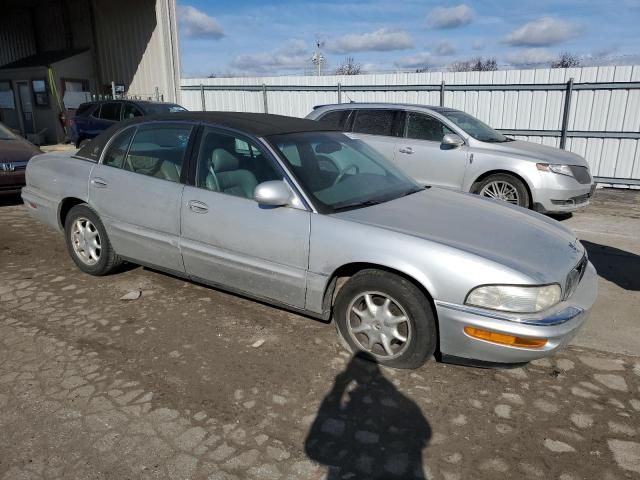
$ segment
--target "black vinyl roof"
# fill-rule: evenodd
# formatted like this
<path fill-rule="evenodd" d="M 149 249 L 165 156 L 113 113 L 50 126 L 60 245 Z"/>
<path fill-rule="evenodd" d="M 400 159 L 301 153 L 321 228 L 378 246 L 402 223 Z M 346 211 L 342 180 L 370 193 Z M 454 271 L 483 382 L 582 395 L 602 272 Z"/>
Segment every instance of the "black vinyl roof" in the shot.
<path fill-rule="evenodd" d="M 129 122 L 134 123 L 145 123 L 149 121 L 190 121 L 214 124 L 234 129 L 260 137 L 281 134 L 320 131 L 338 130 L 316 121 L 279 115 L 258 113 L 232 112 L 176 112 L 165 114 L 139 117 Z"/>
<path fill-rule="evenodd" d="M 114 134 L 126 126 L 138 124 L 144 124 L 156 121 L 188 121 L 221 126 L 259 137 L 282 134 L 321 131 L 340 131 L 339 129 L 329 127 L 323 123 L 317 121 L 278 115 L 258 113 L 230 112 L 177 112 L 164 114 L 142 116 L 116 123 L 99 135 L 88 144 L 77 152 L 77 156 L 97 160 L 102 149 Z"/>

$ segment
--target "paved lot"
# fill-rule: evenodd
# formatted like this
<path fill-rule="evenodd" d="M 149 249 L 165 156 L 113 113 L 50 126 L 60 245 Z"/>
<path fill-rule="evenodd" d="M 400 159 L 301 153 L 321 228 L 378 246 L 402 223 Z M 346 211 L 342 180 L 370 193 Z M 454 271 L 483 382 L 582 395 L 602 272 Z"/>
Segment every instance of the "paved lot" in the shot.
<path fill-rule="evenodd" d="M 0 214 L 0 479 L 46 478 L 85 479 L 169 478 L 182 479 L 344 479 L 392 478 L 467 479 L 521 478 L 606 480 L 640 478 L 640 373 L 639 320 L 640 195 L 632 192 L 598 191 L 596 204 L 585 212 L 563 220 L 591 243 L 587 246 L 601 273 L 601 294 L 593 318 L 574 346 L 552 358 L 515 370 L 480 370 L 430 362 L 417 371 L 395 371 L 354 360 L 340 348 L 331 326 L 139 267 L 104 279 L 81 274 L 69 260 L 61 237 L 30 220 L 21 205 L 3 205 Z M 143 292 L 137 300 L 120 300 L 131 291 Z"/>

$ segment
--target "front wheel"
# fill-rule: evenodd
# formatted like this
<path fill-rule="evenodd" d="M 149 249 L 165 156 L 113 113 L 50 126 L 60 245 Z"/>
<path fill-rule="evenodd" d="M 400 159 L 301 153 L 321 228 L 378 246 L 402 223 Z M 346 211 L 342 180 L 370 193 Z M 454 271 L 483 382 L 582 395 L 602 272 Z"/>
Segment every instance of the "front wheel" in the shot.
<path fill-rule="evenodd" d="M 104 227 L 97 214 L 84 203 L 71 208 L 65 220 L 65 236 L 68 252 L 78 267 L 86 273 L 98 276 L 107 275 L 116 269 L 122 262 L 111 246 Z"/>
<path fill-rule="evenodd" d="M 526 208 L 530 207 L 530 200 L 528 190 L 522 181 L 513 175 L 505 174 L 494 174 L 477 183 L 473 191 L 481 196 L 503 201 Z"/>
<path fill-rule="evenodd" d="M 417 368 L 435 353 L 437 336 L 434 316 L 430 302 L 422 291 L 407 279 L 395 274 L 379 270 L 363 270 L 352 277 L 339 291 L 334 306 L 334 319 L 340 337 L 352 353 L 363 352 L 378 363 L 395 368 Z"/>

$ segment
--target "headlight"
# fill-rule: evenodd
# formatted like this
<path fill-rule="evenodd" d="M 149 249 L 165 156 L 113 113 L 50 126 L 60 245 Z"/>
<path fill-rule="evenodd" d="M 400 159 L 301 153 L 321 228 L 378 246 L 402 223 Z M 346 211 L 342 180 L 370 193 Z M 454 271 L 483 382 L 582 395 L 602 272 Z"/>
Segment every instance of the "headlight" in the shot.
<path fill-rule="evenodd" d="M 561 287 L 557 284 L 553 284 L 542 286 L 526 286 L 492 285 L 481 286 L 471 290 L 467 296 L 465 304 L 496 310 L 519 313 L 533 313 L 542 311 L 553 306 L 559 302 L 561 298 Z"/>
<path fill-rule="evenodd" d="M 569 165 L 559 164 L 537 163 L 536 166 L 540 171 L 550 171 L 554 173 L 570 176 L 574 176 L 572 171 Z"/>

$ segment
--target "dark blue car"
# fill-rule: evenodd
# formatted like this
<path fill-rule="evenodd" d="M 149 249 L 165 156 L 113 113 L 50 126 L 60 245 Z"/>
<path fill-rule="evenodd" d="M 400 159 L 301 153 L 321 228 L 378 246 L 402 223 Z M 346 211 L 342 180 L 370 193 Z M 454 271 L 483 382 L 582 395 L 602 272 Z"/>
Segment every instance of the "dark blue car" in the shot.
<path fill-rule="evenodd" d="M 78 148 L 117 122 L 140 116 L 178 112 L 183 112 L 187 110 L 179 104 L 147 101 L 129 100 L 107 100 L 105 101 L 88 102 L 80 105 L 76 112 L 75 116 L 70 123 L 71 127 L 71 140 Z"/>

